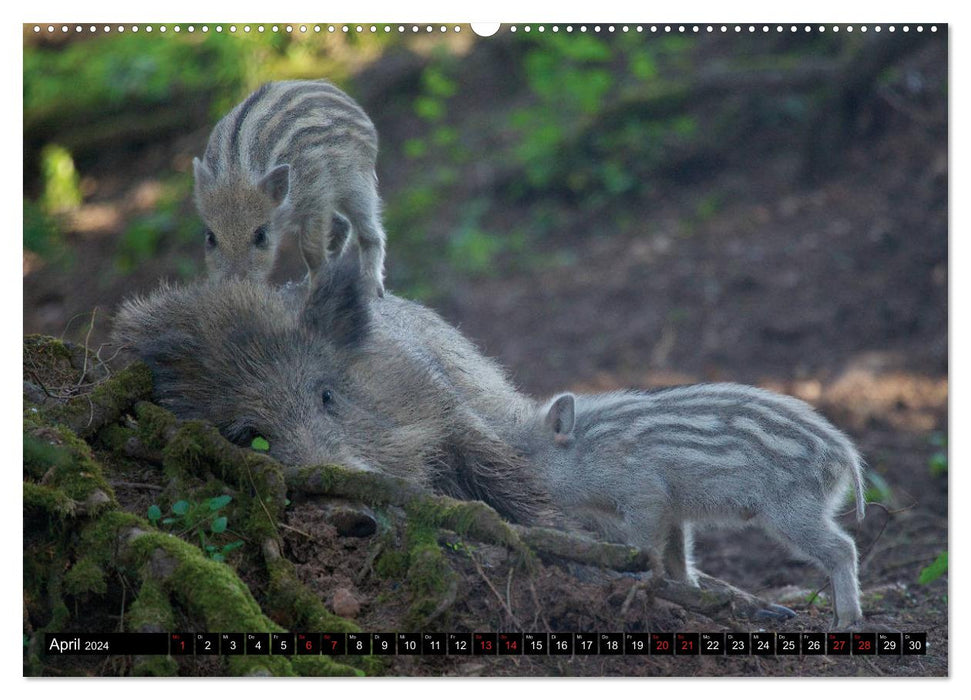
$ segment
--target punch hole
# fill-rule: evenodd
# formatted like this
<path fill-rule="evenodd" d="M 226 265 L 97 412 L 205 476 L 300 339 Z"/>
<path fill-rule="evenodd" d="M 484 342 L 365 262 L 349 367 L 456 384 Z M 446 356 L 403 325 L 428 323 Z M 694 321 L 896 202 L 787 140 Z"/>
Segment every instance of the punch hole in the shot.
<path fill-rule="evenodd" d="M 488 37 L 497 33 L 501 27 L 500 23 L 472 23 L 471 26 L 472 32 L 481 37 Z"/>

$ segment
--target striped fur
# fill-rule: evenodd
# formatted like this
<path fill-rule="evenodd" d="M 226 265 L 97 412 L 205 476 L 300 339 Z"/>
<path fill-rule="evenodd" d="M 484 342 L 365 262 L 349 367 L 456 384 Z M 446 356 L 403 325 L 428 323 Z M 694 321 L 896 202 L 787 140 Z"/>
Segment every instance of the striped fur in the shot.
<path fill-rule="evenodd" d="M 383 296 L 383 273 L 385 245 L 375 171 L 378 144 L 376 131 L 369 117 L 353 99 L 325 80 L 272 82 L 261 86 L 215 125 L 202 160 L 194 159 L 195 201 L 206 226 L 206 261 L 211 276 L 218 278 L 229 276 L 268 279 L 283 235 L 296 235 L 312 278 L 334 251 L 332 226 L 338 212 L 348 219 L 357 238 L 366 287 Z"/>
<path fill-rule="evenodd" d="M 696 582 L 691 563 L 691 523 L 740 521 L 758 524 L 795 552 L 820 565 L 832 578 L 838 626 L 853 624 L 861 618 L 857 572 L 857 553 L 853 541 L 833 520 L 851 482 L 854 487 L 857 519 L 864 518 L 862 460 L 850 440 L 802 401 L 756 388 L 733 384 L 710 384 L 669 388 L 648 392 L 621 392 L 598 395 L 561 395 L 542 407 L 527 424 L 525 450 L 541 468 L 555 503 L 566 512 L 580 515 L 591 527 L 648 551 L 653 570 L 682 581 Z"/>

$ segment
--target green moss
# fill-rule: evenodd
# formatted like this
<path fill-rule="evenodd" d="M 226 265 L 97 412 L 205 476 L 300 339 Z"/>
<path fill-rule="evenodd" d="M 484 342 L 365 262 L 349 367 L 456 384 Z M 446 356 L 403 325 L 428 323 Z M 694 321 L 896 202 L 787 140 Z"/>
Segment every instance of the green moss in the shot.
<path fill-rule="evenodd" d="M 65 575 L 63 580 L 64 590 L 67 594 L 78 596 L 92 593 L 100 595 L 104 595 L 107 591 L 107 586 L 104 569 L 91 557 L 81 557 Z"/>
<path fill-rule="evenodd" d="M 150 397 L 152 389 L 151 371 L 142 363 L 133 363 L 110 378 L 97 385 L 90 394 L 73 398 L 65 404 L 46 410 L 52 420 L 69 425 L 81 435 L 88 436 L 93 434 L 106 424 L 114 422 L 123 415 L 125 411 L 138 401 Z"/>
<path fill-rule="evenodd" d="M 377 559 L 374 566 L 376 574 L 381 578 L 392 580 L 404 580 L 407 573 L 408 561 L 408 553 L 397 549 L 386 549 Z"/>
<path fill-rule="evenodd" d="M 161 450 L 165 448 L 169 437 L 176 428 L 177 420 L 172 413 L 154 404 L 147 402 L 139 402 L 134 406 L 138 424 L 137 433 L 140 441 L 148 448 Z"/>
<path fill-rule="evenodd" d="M 282 558 L 266 562 L 270 577 L 270 589 L 267 597 L 271 616 L 280 621 L 291 629 L 324 630 L 338 632 L 359 632 L 360 628 L 352 622 L 328 611 L 319 598 L 303 585 L 297 578 L 292 563 Z"/>
<path fill-rule="evenodd" d="M 87 505 L 87 514 L 91 516 L 116 505 L 113 491 L 104 476 L 102 467 L 94 458 L 89 446 L 64 425 L 27 432 L 24 437 L 25 453 L 25 469 L 31 474 L 43 474 L 44 486 L 61 492 L 63 496 L 48 494 L 51 504 L 65 505 L 68 498 L 78 504 L 83 503 Z M 41 498 L 42 489 L 25 482 L 25 497 Z M 104 502 L 93 501 L 97 491 L 108 497 Z"/>
<path fill-rule="evenodd" d="M 98 434 L 98 447 L 102 448 L 113 455 L 124 455 L 126 450 L 127 443 L 137 435 L 136 430 L 117 424 L 113 424 L 105 427 Z"/>
<path fill-rule="evenodd" d="M 428 496 L 411 502 L 406 508 L 409 519 L 426 524 L 450 529 L 464 536 L 472 536 L 485 541 L 505 546 L 518 552 L 527 552 L 518 535 L 490 506 L 481 502 L 465 502 L 446 497 Z"/>
<path fill-rule="evenodd" d="M 62 519 L 74 516 L 78 504 L 61 490 L 25 481 L 23 485 L 23 505 L 25 510 L 40 511 Z"/>
<path fill-rule="evenodd" d="M 169 598 L 160 582 L 150 575 L 145 575 L 141 586 L 136 597 L 127 612 L 126 623 L 126 629 L 135 632 L 145 632 L 168 631 L 178 628 Z"/>
<path fill-rule="evenodd" d="M 156 565 L 156 569 L 163 568 L 162 561 L 167 561 L 164 574 L 156 570 L 154 576 L 163 578 L 166 592 L 185 607 L 191 615 L 203 621 L 205 630 L 244 630 L 258 632 L 284 631 L 281 627 L 265 617 L 246 586 L 229 566 L 206 558 L 199 549 L 175 537 L 156 532 L 149 532 L 136 538 L 131 544 L 130 558 L 142 563 L 152 560 Z"/>

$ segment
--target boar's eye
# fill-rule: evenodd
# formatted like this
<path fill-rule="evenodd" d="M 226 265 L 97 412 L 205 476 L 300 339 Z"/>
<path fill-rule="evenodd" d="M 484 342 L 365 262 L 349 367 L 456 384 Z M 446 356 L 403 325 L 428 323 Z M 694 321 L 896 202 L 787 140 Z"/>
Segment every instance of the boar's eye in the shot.
<path fill-rule="evenodd" d="M 266 248 L 267 244 L 267 226 L 264 224 L 255 230 L 253 238 L 253 245 L 259 248 Z"/>
<path fill-rule="evenodd" d="M 217 243 L 216 238 L 214 234 L 208 227 L 205 231 L 205 243 L 207 248 L 211 249 L 216 247 Z"/>
<path fill-rule="evenodd" d="M 244 447 L 250 447 L 255 439 L 261 435 L 253 426 L 244 426 L 239 428 L 231 429 L 227 437 L 230 441 L 239 446 Z"/>

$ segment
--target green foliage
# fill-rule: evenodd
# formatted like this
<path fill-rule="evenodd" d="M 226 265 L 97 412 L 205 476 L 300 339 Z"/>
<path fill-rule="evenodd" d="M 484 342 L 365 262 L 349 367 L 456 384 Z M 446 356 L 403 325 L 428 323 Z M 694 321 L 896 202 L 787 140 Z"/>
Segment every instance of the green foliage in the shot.
<path fill-rule="evenodd" d="M 478 198 L 466 207 L 462 223 L 457 231 L 448 241 L 448 258 L 453 267 L 468 273 L 481 274 L 491 270 L 496 256 L 504 249 L 502 238 L 481 229 L 480 221 L 488 206 L 488 200 Z"/>
<path fill-rule="evenodd" d="M 260 451 L 264 451 L 264 452 L 269 450 L 269 444 L 267 440 L 261 436 L 257 436 L 252 440 L 251 447 L 253 450 Z"/>
<path fill-rule="evenodd" d="M 75 167 L 73 159 L 68 150 L 56 144 L 48 144 L 41 150 L 41 169 L 43 180 L 43 192 L 41 203 L 45 211 L 51 214 L 68 211 L 77 207 L 81 203 L 80 182 L 80 177 Z"/>
<path fill-rule="evenodd" d="M 157 213 L 141 217 L 131 222 L 119 240 L 115 261 L 118 270 L 125 273 L 129 273 L 135 270 L 143 263 L 155 257 L 166 234 L 172 231 L 172 221 L 168 216 Z"/>
<path fill-rule="evenodd" d="M 929 458 L 929 463 L 930 473 L 934 476 L 940 476 L 948 473 L 947 435 L 942 433 L 934 433 L 929 440 L 930 444 L 940 449 Z"/>
<path fill-rule="evenodd" d="M 148 508 L 147 518 L 155 526 L 167 526 L 182 538 L 193 533 L 198 534 L 201 548 L 211 560 L 222 562 L 226 560 L 226 555 L 243 545 L 242 540 L 236 540 L 228 543 L 218 544 L 211 537 L 226 534 L 228 527 L 228 516 L 216 514 L 233 500 L 230 495 L 221 495 L 196 503 L 185 500 L 179 500 L 171 506 L 172 516 L 162 518 L 163 512 L 159 506 L 153 505 Z"/>
<path fill-rule="evenodd" d="M 930 583 L 938 579 L 948 572 L 948 553 L 945 551 L 938 555 L 934 562 L 922 569 L 918 577 L 918 583 L 925 585 Z"/>
<path fill-rule="evenodd" d="M 421 93 L 414 101 L 413 108 L 417 116 L 428 122 L 439 122 L 444 120 L 447 111 L 446 102 L 457 92 L 457 86 L 454 80 L 448 73 L 448 62 L 444 61 L 432 62 L 422 71 L 421 80 Z"/>
<path fill-rule="evenodd" d="M 154 210 L 133 219 L 121 236 L 115 253 L 115 265 L 118 270 L 125 273 L 132 272 L 145 262 L 157 257 L 165 244 L 190 242 L 195 239 L 201 239 L 202 224 L 193 208 L 187 206 L 192 187 L 192 178 L 185 174 L 169 175 L 161 184 L 161 192 Z M 182 277 L 191 276 L 195 268 L 186 268 Z"/>
<path fill-rule="evenodd" d="M 32 252 L 47 260 L 61 260 L 67 252 L 57 218 L 47 213 L 41 205 L 27 198 L 23 198 L 23 248 Z"/>
<path fill-rule="evenodd" d="M 246 40 L 223 33 L 185 34 L 107 34 L 54 49 L 27 45 L 24 51 L 24 112 L 25 126 L 48 119 L 60 113 L 81 112 L 101 113 L 121 109 L 133 103 L 162 104 L 179 94 L 235 91 L 245 82 L 246 52 L 253 46 Z"/>
<path fill-rule="evenodd" d="M 866 502 L 888 503 L 892 501 L 893 497 L 892 491 L 889 485 L 883 477 L 874 470 L 866 471 L 865 484 L 866 488 L 864 493 Z"/>

